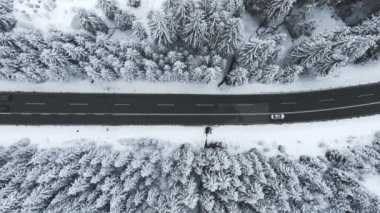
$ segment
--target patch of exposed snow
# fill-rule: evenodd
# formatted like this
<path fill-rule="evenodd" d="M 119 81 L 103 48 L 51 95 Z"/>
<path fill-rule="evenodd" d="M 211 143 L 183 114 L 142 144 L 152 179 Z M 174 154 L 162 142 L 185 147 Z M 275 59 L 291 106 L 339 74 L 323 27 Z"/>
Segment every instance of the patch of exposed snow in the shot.
<path fill-rule="evenodd" d="M 85 9 L 90 10 L 97 11 L 97 14 L 101 15 L 100 11 L 95 9 L 96 4 L 98 0 L 63 0 L 55 1 L 55 3 L 49 3 L 51 4 L 56 4 L 50 8 L 45 7 L 42 5 L 50 1 L 39 3 L 37 3 L 42 1 L 33 0 L 31 1 L 16 0 L 15 3 L 15 15 L 18 20 L 18 25 L 25 27 L 33 27 L 42 31 L 45 32 L 52 28 L 61 30 L 67 32 L 72 32 L 73 30 L 72 23 L 77 13 L 78 9 Z M 35 11 L 36 5 L 40 5 L 40 9 L 36 13 Z"/>
<path fill-rule="evenodd" d="M 61 0 L 57 1 L 49 0 L 15 0 L 15 15 L 18 21 L 18 25 L 22 27 L 32 27 L 48 33 L 49 29 L 58 29 L 68 33 L 77 30 L 73 26 L 73 21 L 79 9 L 86 9 L 94 12 L 105 20 L 104 14 L 96 7 L 98 0 Z M 127 6 L 127 0 L 117 0 L 119 4 L 120 8 L 129 10 L 139 19 L 146 22 L 146 16 L 151 10 L 160 8 L 164 0 L 141 0 L 141 6 L 137 8 Z"/>
<path fill-rule="evenodd" d="M 363 180 L 362 185 L 368 189 L 369 191 L 373 193 L 379 197 L 380 197 L 380 175 L 378 174 L 371 174 L 364 177 L 364 182 Z"/>
<path fill-rule="evenodd" d="M 243 28 L 243 41 L 249 41 L 249 39 L 251 36 L 256 37 L 256 31 L 260 24 L 256 17 L 252 16 L 248 11 L 245 11 L 242 16 Z"/>
<path fill-rule="evenodd" d="M 317 12 L 314 17 L 314 18 L 316 22 L 316 28 L 313 33 L 312 36 L 316 36 L 323 33 L 328 32 L 330 32 L 342 27 L 346 26 L 344 22 L 340 19 L 338 17 L 334 16 L 331 8 L 327 7 L 323 9 L 318 11 Z"/>

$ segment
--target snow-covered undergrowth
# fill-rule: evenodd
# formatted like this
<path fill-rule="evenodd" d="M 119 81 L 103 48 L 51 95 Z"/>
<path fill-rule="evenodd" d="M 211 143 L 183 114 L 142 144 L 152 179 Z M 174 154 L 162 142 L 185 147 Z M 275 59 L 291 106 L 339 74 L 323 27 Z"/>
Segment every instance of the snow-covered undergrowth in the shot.
<path fill-rule="evenodd" d="M 158 82 L 135 81 L 133 82 L 117 81 L 111 82 L 99 81 L 92 83 L 88 80 L 84 81 L 58 82 L 47 82 L 38 84 L 21 82 L 13 82 L 0 80 L 0 91 L 46 92 L 54 92 L 63 93 L 67 92 L 80 93 L 140 93 L 163 94 L 250 94 L 273 93 L 280 93 L 330 89 L 375 83 L 380 82 L 380 62 L 375 62 L 365 65 L 351 65 L 338 69 L 334 75 L 307 80 L 305 79 L 297 81 L 291 84 L 287 84 L 283 85 L 279 84 L 262 84 L 258 83 L 234 87 L 218 87 L 216 83 L 207 85 L 191 83 L 167 82 L 166 83 Z"/>
<path fill-rule="evenodd" d="M 114 149 L 108 146 L 101 146 L 89 143 L 77 144 L 62 148 L 38 148 L 27 140 L 23 140 L 15 144 L 0 148 L 0 209 L 4 212 L 116 212 L 221 212 L 275 212 L 280 209 L 287 212 L 362 212 L 375 213 L 380 211 L 380 198 L 368 190 L 361 182 L 366 175 L 380 172 L 380 144 L 377 140 L 371 144 L 350 150 L 329 150 L 320 157 L 302 156 L 298 159 L 289 158 L 285 153 L 272 157 L 267 157 L 256 149 L 233 155 L 223 148 L 194 148 L 190 145 L 186 144 L 170 148 L 156 140 L 143 139 L 135 141 L 125 141 L 123 149 Z"/>

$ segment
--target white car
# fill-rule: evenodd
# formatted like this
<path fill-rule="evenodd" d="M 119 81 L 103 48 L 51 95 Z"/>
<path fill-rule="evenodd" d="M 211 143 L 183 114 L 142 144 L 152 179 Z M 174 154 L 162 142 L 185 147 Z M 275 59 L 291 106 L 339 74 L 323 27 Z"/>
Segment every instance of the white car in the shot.
<path fill-rule="evenodd" d="M 272 119 L 270 120 L 284 120 L 285 119 L 285 115 L 283 114 L 278 113 L 276 114 L 271 114 L 270 118 Z"/>

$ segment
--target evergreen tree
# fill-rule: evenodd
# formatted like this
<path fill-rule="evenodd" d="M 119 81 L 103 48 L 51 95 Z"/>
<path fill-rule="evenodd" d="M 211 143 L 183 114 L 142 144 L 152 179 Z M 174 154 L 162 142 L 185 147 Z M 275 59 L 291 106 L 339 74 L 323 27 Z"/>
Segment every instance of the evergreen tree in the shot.
<path fill-rule="evenodd" d="M 134 35 L 135 35 L 141 40 L 145 40 L 148 36 L 146 30 L 140 21 L 135 21 L 133 24 L 132 28 Z"/>
<path fill-rule="evenodd" d="M 219 47 L 222 37 L 220 33 L 225 27 L 225 23 L 222 21 L 223 15 L 220 8 L 216 8 L 214 12 L 212 12 L 208 19 L 208 25 L 207 27 L 209 31 L 208 36 L 209 34 L 208 42 L 209 40 L 210 45 L 213 49 L 217 49 Z"/>
<path fill-rule="evenodd" d="M 173 42 L 173 43 L 177 41 L 184 33 L 179 31 L 181 27 L 179 22 L 173 14 L 171 11 L 168 15 L 167 13 L 165 17 L 167 21 L 167 26 L 170 36 L 171 34 L 171 39 Z"/>
<path fill-rule="evenodd" d="M 157 81 L 159 77 L 159 70 L 157 65 L 154 61 L 150 60 L 144 60 L 144 66 L 145 76 L 146 80 L 153 82 Z"/>
<path fill-rule="evenodd" d="M 13 4 L 14 4 L 13 0 L 0 0 L 0 15 L 5 15 L 3 14 L 11 13 L 13 10 Z"/>
<path fill-rule="evenodd" d="M 168 45 L 172 43 L 172 36 L 168 28 L 168 24 L 167 20 L 162 12 L 154 11 L 152 11 L 148 16 L 148 20 L 149 20 L 148 24 L 150 29 L 151 36 L 154 42 L 155 42 L 159 45 Z"/>
<path fill-rule="evenodd" d="M 266 5 L 267 0 L 244 0 L 244 4 L 247 10 L 253 13 L 261 13 L 264 9 Z"/>
<path fill-rule="evenodd" d="M 128 4 L 129 6 L 137 8 L 138 7 L 141 5 L 141 0 L 128 0 Z"/>
<path fill-rule="evenodd" d="M 280 24 L 277 22 L 281 22 L 285 17 L 291 10 L 296 0 L 268 0 L 270 1 L 266 1 L 263 12 L 265 19 L 266 25 L 273 25 Z"/>
<path fill-rule="evenodd" d="M 98 0 L 97 7 L 103 10 L 103 11 L 108 19 L 113 20 L 115 19 L 115 13 L 119 12 L 118 11 L 117 2 L 114 0 Z"/>
<path fill-rule="evenodd" d="M 236 85 L 240 86 L 248 82 L 248 74 L 249 74 L 248 70 L 242 67 L 238 67 L 237 69 L 233 69 L 227 76 L 228 82 L 228 84 L 232 85 Z"/>
<path fill-rule="evenodd" d="M 208 35 L 207 34 L 207 25 L 205 20 L 205 16 L 203 11 L 199 9 L 196 9 L 196 10 L 192 12 L 188 19 L 188 20 L 185 25 L 184 32 L 184 40 L 187 45 L 195 49 L 198 49 L 202 47 L 208 42 L 207 39 Z"/>
<path fill-rule="evenodd" d="M 16 25 L 17 22 L 13 16 L 9 15 L 1 15 L 0 13 L 0 32 L 4 33 L 5 32 L 11 31 Z"/>
<path fill-rule="evenodd" d="M 125 31 L 131 29 L 132 29 L 133 24 L 136 18 L 135 17 L 135 16 L 127 11 L 121 10 L 123 11 L 118 11 L 115 15 L 115 19 L 116 25 L 121 31 Z"/>
<path fill-rule="evenodd" d="M 190 78 L 190 75 L 187 68 L 186 64 L 180 61 L 176 61 L 178 62 L 175 62 L 172 69 L 173 71 L 176 75 L 178 79 L 178 81 L 183 82 L 188 82 Z"/>
<path fill-rule="evenodd" d="M 224 26 L 219 35 L 220 37 L 221 38 L 217 40 L 220 42 L 217 46 L 218 53 L 222 55 L 229 55 L 235 52 L 236 49 L 240 44 L 242 36 L 242 24 L 240 19 L 231 17 L 226 17 L 226 22 Z"/>
<path fill-rule="evenodd" d="M 108 28 L 106 24 L 95 14 L 91 12 L 84 10 L 80 10 L 79 13 L 79 19 L 83 28 L 84 29 L 89 32 L 95 35 L 98 32 L 106 33 L 108 32 Z"/>
<path fill-rule="evenodd" d="M 170 10 L 170 9 L 172 10 L 172 14 L 174 14 L 176 19 L 178 20 L 180 26 L 185 26 L 185 23 L 189 20 L 187 20 L 188 18 L 194 10 L 195 6 L 193 1 L 182 0 L 178 0 L 178 4 L 177 2 L 173 4 L 167 4 L 168 6 L 173 5 L 173 7 L 168 7 L 166 11 L 167 12 L 169 12 L 168 9 Z"/>
<path fill-rule="evenodd" d="M 132 61 L 126 61 L 124 66 L 121 70 L 121 76 L 124 80 L 129 81 L 137 79 L 135 78 L 139 79 L 141 78 L 140 73 L 142 73 L 142 72 L 138 66 Z"/>
<path fill-rule="evenodd" d="M 249 42 L 243 45 L 240 49 L 238 58 L 238 62 L 247 69 L 253 70 L 275 63 L 278 58 L 281 49 L 278 45 L 275 40 L 271 39 L 266 40 L 262 40 L 257 38 L 251 38 Z"/>
<path fill-rule="evenodd" d="M 243 2 L 243 0 L 226 0 L 225 6 L 227 11 L 233 15 L 235 17 L 241 17 L 245 10 Z"/>
<path fill-rule="evenodd" d="M 316 27 L 316 22 L 313 18 L 316 8 L 315 4 L 305 4 L 299 8 L 292 10 L 292 12 L 285 20 L 285 24 L 290 34 L 293 38 L 299 38 L 299 37 L 304 35 L 309 37 L 315 29 Z"/>

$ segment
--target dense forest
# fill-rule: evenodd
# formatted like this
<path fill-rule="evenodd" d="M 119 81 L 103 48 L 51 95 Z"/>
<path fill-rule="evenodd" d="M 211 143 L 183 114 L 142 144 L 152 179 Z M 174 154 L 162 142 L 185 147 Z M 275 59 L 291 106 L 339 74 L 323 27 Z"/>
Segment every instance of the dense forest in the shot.
<path fill-rule="evenodd" d="M 116 0 L 99 0 L 97 6 L 103 13 L 102 17 L 90 10 L 78 9 L 76 18 L 82 29 L 75 32 L 61 32 L 55 28 L 46 34 L 32 28 L 17 27 L 17 19 L 13 16 L 14 4 L 9 0 L 0 0 L 0 74 L 0 78 L 15 81 L 39 82 L 52 81 L 69 81 L 73 79 L 112 81 L 122 79 L 127 81 L 140 80 L 165 82 L 172 81 L 202 83 L 225 83 L 229 85 L 240 85 L 251 82 L 270 83 L 290 83 L 303 76 L 327 76 L 337 68 L 349 64 L 364 63 L 380 59 L 380 2 L 365 0 L 204 0 L 166 0 L 160 10 L 151 11 L 147 16 L 147 23 L 140 20 L 129 10 L 122 9 Z M 328 32 L 314 32 L 316 28 L 315 13 L 324 8 L 330 8 L 336 18 L 345 22 L 347 26 Z M 242 17 L 246 13 L 258 20 L 260 25 L 249 37 L 247 41 L 243 39 L 245 24 Z M 131 39 L 126 36 L 123 40 L 112 39 L 115 31 L 129 31 L 136 39 Z M 128 0 L 130 7 L 144 7 L 139 0 Z"/>
<path fill-rule="evenodd" d="M 315 157 L 301 156 L 298 160 L 288 156 L 284 153 L 269 158 L 255 149 L 238 154 L 230 154 L 226 147 L 210 147 L 194 149 L 191 145 L 184 144 L 173 149 L 155 140 L 144 139 L 125 142 L 126 149 L 116 150 L 108 146 L 98 146 L 91 144 L 71 145 L 70 147 L 42 149 L 32 145 L 27 139 L 11 146 L 0 148 L 0 212 L 117 212 L 329 212 L 339 213 L 358 212 L 376 213 L 380 211 L 380 199 L 361 184 L 364 175 L 371 173 L 380 174 L 380 144 L 377 140 L 370 145 L 349 150 L 327 150 L 325 156 Z"/>

